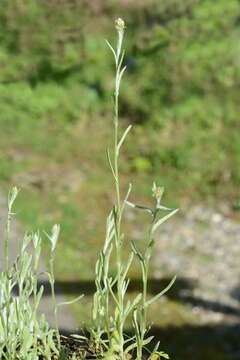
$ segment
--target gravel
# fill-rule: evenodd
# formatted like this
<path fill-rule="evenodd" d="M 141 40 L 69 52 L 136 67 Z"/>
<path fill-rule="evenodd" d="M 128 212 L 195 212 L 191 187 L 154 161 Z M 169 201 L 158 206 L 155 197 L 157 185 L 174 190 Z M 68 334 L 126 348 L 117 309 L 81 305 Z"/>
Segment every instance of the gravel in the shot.
<path fill-rule="evenodd" d="M 200 313 L 203 323 L 226 321 L 240 322 L 240 222 L 236 220 L 229 210 L 223 205 L 218 211 L 211 208 L 207 208 L 202 205 L 195 205 L 184 209 L 167 222 L 163 224 L 159 231 L 156 243 L 156 250 L 154 256 L 154 277 L 159 278 L 175 274 L 177 274 L 178 279 L 183 279 L 190 284 L 194 284 L 193 288 L 189 287 L 180 289 L 178 294 L 179 298 L 193 305 L 194 311 Z"/>

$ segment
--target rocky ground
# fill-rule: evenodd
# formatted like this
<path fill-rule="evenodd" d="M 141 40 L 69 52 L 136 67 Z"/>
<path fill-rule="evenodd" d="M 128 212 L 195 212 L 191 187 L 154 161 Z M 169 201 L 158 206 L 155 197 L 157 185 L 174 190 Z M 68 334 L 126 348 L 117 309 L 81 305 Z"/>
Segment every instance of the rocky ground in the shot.
<path fill-rule="evenodd" d="M 240 359 L 240 346 L 235 342 L 240 333 L 240 223 L 238 214 L 233 212 L 227 206 L 221 206 L 216 210 L 199 205 L 195 205 L 180 211 L 177 215 L 162 226 L 156 242 L 156 250 L 154 256 L 154 277 L 157 278 L 177 274 L 177 281 L 168 295 L 177 301 L 188 306 L 189 311 L 197 318 L 197 327 L 203 329 L 204 338 L 214 335 L 220 345 L 221 342 L 229 359 Z M 177 290 L 174 295 L 175 285 Z"/>
<path fill-rule="evenodd" d="M 188 299 L 195 298 L 196 307 L 194 311 L 201 311 L 205 302 L 206 315 L 203 312 L 203 320 L 207 321 L 212 320 L 221 320 L 222 316 L 233 316 L 239 319 L 240 311 L 240 223 L 227 208 L 222 207 L 217 211 L 200 205 L 196 205 L 188 209 L 184 209 L 173 218 L 164 224 L 160 230 L 159 237 L 156 242 L 156 251 L 154 259 L 155 277 L 172 274 L 177 274 L 179 280 L 184 279 L 189 283 L 188 289 L 181 289 L 178 296 Z M 198 309 L 197 303 L 202 304 Z"/>

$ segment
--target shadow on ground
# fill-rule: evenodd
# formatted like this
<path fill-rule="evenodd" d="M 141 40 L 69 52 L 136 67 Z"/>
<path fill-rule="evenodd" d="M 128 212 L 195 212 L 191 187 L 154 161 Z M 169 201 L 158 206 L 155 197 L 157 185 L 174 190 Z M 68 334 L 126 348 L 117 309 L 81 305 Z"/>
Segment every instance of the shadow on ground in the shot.
<path fill-rule="evenodd" d="M 161 340 L 161 348 L 170 354 L 172 359 L 177 360 L 231 360 L 240 359 L 240 310 L 235 307 L 221 303 L 221 300 L 217 301 L 209 301 L 190 295 L 198 283 L 186 278 L 179 278 L 172 289 L 167 293 L 167 297 L 181 303 L 196 306 L 202 309 L 208 310 L 226 315 L 225 319 L 231 318 L 231 321 L 224 321 L 213 324 L 195 326 L 191 325 L 160 327 L 155 327 L 151 329 L 151 333 Z M 60 281 L 56 283 L 56 293 L 67 295 L 78 295 L 82 293 L 86 295 L 90 295 L 94 293 L 95 286 L 93 281 Z M 171 279 L 165 278 L 160 280 L 152 279 L 149 283 L 149 293 L 155 294 L 165 287 Z M 134 279 L 131 283 L 128 291 L 133 292 L 141 290 L 141 281 Z M 44 285 L 45 289 L 45 296 L 50 296 L 50 288 L 48 282 L 43 282 L 38 285 Z M 239 296 L 240 290 L 237 288 L 232 291 L 232 297 L 239 300 Z M 65 330 L 61 329 L 63 334 L 67 334 Z"/>
<path fill-rule="evenodd" d="M 170 299 L 186 304 L 199 307 L 203 309 L 228 315 L 238 316 L 240 320 L 240 309 L 220 302 L 222 300 L 216 301 L 206 300 L 192 295 L 194 289 L 197 285 L 197 282 L 186 278 L 178 278 L 175 282 L 173 287 L 167 292 L 166 296 Z M 95 288 L 94 282 L 90 280 L 86 280 L 84 281 L 56 281 L 55 285 L 56 287 L 56 294 L 73 295 L 77 296 L 81 294 L 88 296 L 94 294 Z M 153 295 L 158 293 L 168 285 L 172 278 L 163 278 L 161 279 L 150 279 L 148 293 Z M 141 281 L 137 279 L 132 279 L 127 292 L 140 292 L 142 284 Z M 43 285 L 45 290 L 43 295 L 48 296 L 51 294 L 51 289 L 49 284 L 46 280 L 39 283 L 39 286 Z M 240 300 L 239 296 L 240 290 L 237 288 L 232 291 L 232 297 L 236 299 Z"/>
<path fill-rule="evenodd" d="M 169 354 L 170 359 L 177 360 L 240 360 L 240 346 L 239 342 L 240 328 L 240 324 L 234 324 L 230 325 L 226 324 L 219 324 L 217 325 L 191 326 L 184 325 L 179 327 L 171 326 L 162 328 L 158 327 L 152 328 L 149 334 L 154 335 L 156 339 L 160 339 L 160 348 Z M 65 335 L 69 335 L 77 332 L 67 332 L 61 329 L 61 333 Z"/>

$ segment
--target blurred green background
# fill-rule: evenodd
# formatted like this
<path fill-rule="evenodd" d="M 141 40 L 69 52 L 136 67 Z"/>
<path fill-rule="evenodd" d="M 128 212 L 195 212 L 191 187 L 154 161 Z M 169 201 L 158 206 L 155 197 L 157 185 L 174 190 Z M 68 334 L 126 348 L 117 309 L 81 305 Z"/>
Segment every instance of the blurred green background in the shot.
<path fill-rule="evenodd" d="M 236 209 L 239 205 L 240 161 L 239 111 L 240 57 L 239 29 L 240 21 L 240 0 L 123 0 L 119 1 L 107 0 L 47 0 L 0 0 L 0 181 L 3 192 L 13 184 L 21 188 L 18 207 L 18 216 L 28 228 L 47 228 L 55 222 L 61 223 L 62 233 L 57 256 L 56 271 L 57 278 L 62 281 L 94 279 L 94 262 L 102 243 L 105 229 L 104 220 L 114 198 L 113 186 L 106 160 L 106 147 L 112 144 L 112 97 L 114 69 L 112 56 L 104 40 L 115 41 L 114 19 L 120 16 L 126 20 L 127 34 L 125 43 L 127 71 L 122 86 L 120 108 L 122 129 L 130 123 L 134 125 L 123 152 L 121 166 L 123 190 L 129 181 L 133 182 L 133 198 L 143 201 L 151 196 L 151 185 L 153 179 L 166 187 L 166 202 L 172 206 L 201 201 L 212 203 L 224 201 Z M 219 353 L 208 359 L 227 359 Z M 176 354 L 185 356 L 181 343 Z M 79 307 L 76 312 L 82 316 L 82 311 Z"/>

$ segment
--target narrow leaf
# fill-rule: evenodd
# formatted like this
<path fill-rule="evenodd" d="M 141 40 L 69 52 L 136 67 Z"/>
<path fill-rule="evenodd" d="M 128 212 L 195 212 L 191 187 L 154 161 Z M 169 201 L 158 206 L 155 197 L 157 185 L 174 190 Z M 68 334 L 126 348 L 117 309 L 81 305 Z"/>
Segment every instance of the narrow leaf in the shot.
<path fill-rule="evenodd" d="M 123 274 L 123 279 L 125 279 L 127 275 L 128 272 L 133 260 L 134 255 L 133 252 L 131 252 L 126 265 L 125 266 L 125 270 Z"/>
<path fill-rule="evenodd" d="M 139 250 L 138 250 L 134 241 L 131 241 L 131 244 L 132 250 L 137 257 L 138 257 L 141 262 L 145 261 L 144 260 L 143 256 L 142 255 Z"/>
<path fill-rule="evenodd" d="M 129 313 L 135 308 L 142 298 L 142 294 L 138 294 L 133 301 L 130 306 L 128 310 Z"/>
<path fill-rule="evenodd" d="M 148 301 L 146 303 L 144 306 L 145 308 L 149 306 L 150 305 L 155 302 L 162 296 L 171 288 L 174 283 L 176 279 L 176 276 L 174 276 L 174 277 L 166 287 L 159 293 L 158 294 Z"/>
<path fill-rule="evenodd" d="M 114 56 L 115 62 L 117 65 L 117 57 L 115 51 L 112 46 L 109 42 L 108 40 L 105 40 L 108 46 L 112 52 Z"/>
<path fill-rule="evenodd" d="M 118 71 L 119 72 L 122 65 L 125 54 L 125 50 L 123 50 L 121 55 L 120 60 L 118 63 L 118 69 L 117 67 Z"/>
<path fill-rule="evenodd" d="M 47 236 L 51 243 L 51 251 L 53 252 L 55 250 L 56 246 L 59 236 L 60 230 L 60 226 L 59 224 L 55 224 L 52 228 L 52 231 L 50 236 L 49 234 L 45 232 L 46 236 Z"/>
<path fill-rule="evenodd" d="M 121 214 L 122 214 L 125 208 L 125 204 L 126 205 L 132 189 L 132 185 L 130 182 L 129 185 L 127 193 L 123 202 L 121 210 Z"/>
<path fill-rule="evenodd" d="M 117 180 L 114 169 L 112 163 L 110 155 L 110 152 L 108 148 L 107 149 L 107 156 L 108 162 L 112 172 L 114 178 L 117 183 Z"/>
<path fill-rule="evenodd" d="M 69 301 L 58 303 L 57 306 L 68 305 L 70 305 L 80 300 L 84 297 L 84 294 L 81 295 L 74 299 Z"/>
<path fill-rule="evenodd" d="M 154 338 L 154 336 L 151 336 L 149 337 L 143 341 L 143 344 L 144 346 L 150 343 Z"/>
<path fill-rule="evenodd" d="M 128 201 L 126 201 L 126 204 L 131 207 L 134 208 L 149 212 L 152 214 L 153 212 L 153 210 L 147 207 L 140 205 L 134 204 Z"/>
<path fill-rule="evenodd" d="M 118 144 L 117 148 L 117 152 L 119 152 L 122 145 L 125 139 L 132 127 L 132 125 L 129 125 L 123 134 Z"/>
<path fill-rule="evenodd" d="M 116 83 L 116 91 L 118 95 L 119 91 L 119 90 L 122 77 L 127 67 L 125 66 L 121 69 L 120 73 L 117 74 Z"/>
<path fill-rule="evenodd" d="M 8 195 L 8 208 L 11 213 L 11 211 L 12 207 L 15 201 L 19 191 L 18 191 L 17 187 L 13 187 L 10 191 Z"/>
<path fill-rule="evenodd" d="M 84 336 L 76 334 L 70 334 L 70 337 L 72 337 L 76 339 L 83 340 L 85 341 L 89 339 L 88 338 Z"/>
<path fill-rule="evenodd" d="M 152 229 L 152 233 L 154 233 L 161 224 L 163 223 L 175 214 L 179 209 L 176 209 L 174 210 L 162 218 L 161 218 L 153 225 Z"/>

